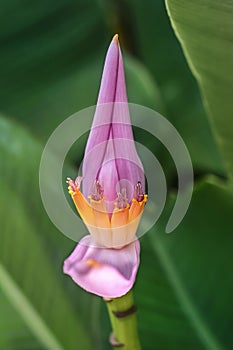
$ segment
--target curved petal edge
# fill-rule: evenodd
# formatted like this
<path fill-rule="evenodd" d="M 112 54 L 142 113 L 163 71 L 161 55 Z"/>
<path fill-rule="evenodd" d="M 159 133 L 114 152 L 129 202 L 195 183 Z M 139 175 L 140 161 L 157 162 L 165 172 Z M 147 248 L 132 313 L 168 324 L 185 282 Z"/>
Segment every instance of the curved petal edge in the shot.
<path fill-rule="evenodd" d="M 64 262 L 63 270 L 65 274 L 68 274 L 74 281 L 77 284 L 87 291 L 102 297 L 113 298 L 119 297 L 127 293 L 132 287 L 135 281 L 140 261 L 140 245 L 138 239 L 128 245 L 120 249 L 105 248 L 99 247 L 92 237 L 88 235 L 82 239 L 68 258 Z"/>

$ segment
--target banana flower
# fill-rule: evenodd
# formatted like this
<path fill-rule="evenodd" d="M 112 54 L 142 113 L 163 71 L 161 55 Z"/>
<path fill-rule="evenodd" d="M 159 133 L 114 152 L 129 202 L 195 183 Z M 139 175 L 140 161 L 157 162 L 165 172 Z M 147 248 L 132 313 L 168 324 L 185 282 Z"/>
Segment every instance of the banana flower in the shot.
<path fill-rule="evenodd" d="M 115 35 L 110 45 L 106 56 L 100 89 L 93 122 L 87 143 L 85 151 L 82 169 L 82 177 L 78 177 L 74 180 L 67 178 L 68 188 L 78 212 L 86 226 L 90 234 L 81 240 L 73 252 L 64 262 L 64 272 L 71 276 L 76 283 L 86 290 L 102 297 L 111 298 L 119 297 L 127 293 L 133 286 L 138 268 L 140 247 L 136 233 L 147 198 L 145 194 L 145 178 L 142 164 L 137 154 L 134 142 L 126 91 L 123 62 L 117 34 Z"/>

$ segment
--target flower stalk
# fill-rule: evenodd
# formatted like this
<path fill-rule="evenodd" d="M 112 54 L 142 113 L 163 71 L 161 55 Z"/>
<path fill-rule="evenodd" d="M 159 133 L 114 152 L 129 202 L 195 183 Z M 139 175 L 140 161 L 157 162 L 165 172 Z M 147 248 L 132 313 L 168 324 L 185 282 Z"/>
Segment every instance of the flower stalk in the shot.
<path fill-rule="evenodd" d="M 125 295 L 121 297 L 113 299 L 104 299 L 106 303 L 113 331 L 110 336 L 109 340 L 114 349 L 133 350 L 141 350 L 141 348 L 137 330 L 137 326 L 136 307 L 134 304 L 133 291 L 131 290 Z"/>

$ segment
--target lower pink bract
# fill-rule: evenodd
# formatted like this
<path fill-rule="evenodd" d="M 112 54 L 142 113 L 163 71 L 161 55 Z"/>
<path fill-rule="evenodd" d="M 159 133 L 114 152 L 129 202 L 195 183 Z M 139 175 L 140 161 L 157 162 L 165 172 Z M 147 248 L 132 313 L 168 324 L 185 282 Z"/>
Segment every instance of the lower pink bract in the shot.
<path fill-rule="evenodd" d="M 127 293 L 132 287 L 135 281 L 140 259 L 139 257 L 140 249 L 140 245 L 138 240 L 136 240 L 130 244 L 120 249 L 101 248 L 94 241 L 92 237 L 88 235 L 83 238 L 69 257 L 65 260 L 63 268 L 64 273 L 68 274 L 77 284 L 87 291 L 93 293 L 102 297 L 113 298 L 119 297 Z"/>

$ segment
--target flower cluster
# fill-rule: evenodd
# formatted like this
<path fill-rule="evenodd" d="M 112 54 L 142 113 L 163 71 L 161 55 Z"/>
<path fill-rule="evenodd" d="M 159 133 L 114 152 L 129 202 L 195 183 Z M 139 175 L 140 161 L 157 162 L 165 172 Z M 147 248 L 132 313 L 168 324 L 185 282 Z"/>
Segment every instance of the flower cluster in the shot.
<path fill-rule="evenodd" d="M 83 177 L 79 177 L 74 181 L 68 177 L 67 181 L 69 192 L 82 219 L 88 229 L 90 235 L 84 237 L 79 243 L 71 255 L 64 261 L 64 272 L 70 275 L 76 283 L 88 291 L 104 297 L 114 298 L 125 294 L 131 289 L 135 280 L 139 264 L 140 245 L 136 237 L 136 233 L 147 198 L 145 194 L 145 180 L 143 168 L 135 148 L 126 91 L 122 56 L 117 35 L 115 35 L 107 52 L 97 104 L 92 126 L 86 147 L 83 163 Z"/>

